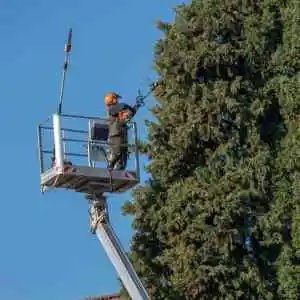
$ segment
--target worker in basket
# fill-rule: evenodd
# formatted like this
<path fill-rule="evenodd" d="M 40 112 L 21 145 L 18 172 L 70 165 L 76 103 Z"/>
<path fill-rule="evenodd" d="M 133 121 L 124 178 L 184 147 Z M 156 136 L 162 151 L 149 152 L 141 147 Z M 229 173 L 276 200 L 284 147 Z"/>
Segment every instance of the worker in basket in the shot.
<path fill-rule="evenodd" d="M 105 103 L 108 114 L 108 126 L 109 124 L 108 143 L 109 147 L 107 156 L 108 164 L 108 169 L 123 170 L 126 168 L 128 156 L 128 130 L 127 123 L 135 114 L 139 106 L 138 102 L 134 107 L 124 103 L 119 103 L 119 99 L 122 98 L 120 95 L 114 92 L 112 92 L 105 95 Z"/>

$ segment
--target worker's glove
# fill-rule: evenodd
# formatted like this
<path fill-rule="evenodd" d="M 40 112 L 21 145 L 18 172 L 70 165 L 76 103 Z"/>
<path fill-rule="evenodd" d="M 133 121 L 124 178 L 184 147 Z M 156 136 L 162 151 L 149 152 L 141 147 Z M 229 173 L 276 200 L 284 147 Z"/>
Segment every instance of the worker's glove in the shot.
<path fill-rule="evenodd" d="M 140 96 L 136 97 L 136 103 L 138 107 L 140 107 L 144 105 L 145 104 L 144 101 L 144 97 L 143 96 Z"/>
<path fill-rule="evenodd" d="M 140 90 L 138 90 L 138 96 L 136 98 L 136 106 L 139 107 L 143 106 L 144 104 L 144 100 L 145 98 L 142 94 Z"/>

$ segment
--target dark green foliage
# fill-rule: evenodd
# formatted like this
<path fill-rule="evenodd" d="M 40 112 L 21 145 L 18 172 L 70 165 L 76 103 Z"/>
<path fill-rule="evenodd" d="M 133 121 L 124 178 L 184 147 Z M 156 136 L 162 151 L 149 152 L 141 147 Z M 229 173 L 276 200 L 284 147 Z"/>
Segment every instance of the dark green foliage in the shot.
<path fill-rule="evenodd" d="M 265 87 L 265 94 L 271 96 L 274 102 L 278 103 L 282 117 L 282 121 L 277 123 L 275 140 L 280 141 L 274 162 L 274 185 L 273 190 L 274 200 L 272 204 L 271 209 L 265 220 L 265 234 L 267 241 L 278 251 L 278 257 L 276 263 L 279 286 L 278 291 L 281 299 L 288 299 L 295 300 L 300 298 L 300 1 L 287 1 L 286 7 L 281 12 L 283 25 L 282 44 L 273 56 L 269 69 L 271 74 L 270 79 Z M 268 122 L 272 125 L 272 120 Z M 282 139 L 278 138 L 282 135 Z"/>
<path fill-rule="evenodd" d="M 156 93 L 158 105 L 154 110 L 158 121 L 149 125 L 149 143 L 144 151 L 151 154 L 151 164 L 146 168 L 153 178 L 135 190 L 134 201 L 125 205 L 124 212 L 134 214 L 133 226 L 136 232 L 132 242 L 131 257 L 137 270 L 153 299 L 299 299 L 300 222 L 300 161 L 300 128 L 299 95 L 300 72 L 299 12 L 297 1 L 262 1 L 194 0 L 190 5 L 178 7 L 174 25 L 159 23 L 166 37 L 155 46 L 155 67 L 162 82 Z"/>

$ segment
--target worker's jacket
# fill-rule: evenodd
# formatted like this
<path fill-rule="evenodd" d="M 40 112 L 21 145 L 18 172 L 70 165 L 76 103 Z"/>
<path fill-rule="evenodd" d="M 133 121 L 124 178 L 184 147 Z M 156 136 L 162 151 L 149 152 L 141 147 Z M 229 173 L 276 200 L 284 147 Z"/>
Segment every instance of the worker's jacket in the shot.
<path fill-rule="evenodd" d="M 108 118 L 109 132 L 108 137 L 110 138 L 115 137 L 119 137 L 127 141 L 128 129 L 127 124 L 128 120 L 132 118 L 135 115 L 136 111 L 135 107 L 131 107 L 131 106 L 124 103 L 119 103 L 109 107 L 108 112 L 109 117 Z M 124 112 L 126 112 L 129 114 L 129 118 L 124 119 L 123 116 Z"/>

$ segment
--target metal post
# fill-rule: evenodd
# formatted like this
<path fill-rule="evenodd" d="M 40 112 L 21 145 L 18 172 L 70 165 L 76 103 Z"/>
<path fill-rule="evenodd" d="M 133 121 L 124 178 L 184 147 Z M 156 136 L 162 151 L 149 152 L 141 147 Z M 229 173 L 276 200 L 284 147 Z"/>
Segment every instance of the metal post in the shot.
<path fill-rule="evenodd" d="M 135 160 L 136 174 L 139 181 L 140 179 L 140 174 L 139 157 L 139 151 L 137 141 L 138 143 L 137 136 L 137 127 L 135 122 L 133 122 L 133 136 L 134 140 L 135 156 Z"/>
<path fill-rule="evenodd" d="M 58 172 L 62 173 L 63 171 L 63 153 L 61 137 L 61 129 L 60 118 L 59 114 L 55 113 L 54 115 L 53 113 L 53 125 L 54 141 L 55 153 L 55 157 L 56 167 L 58 168 Z"/>
<path fill-rule="evenodd" d="M 40 166 L 40 173 L 42 174 L 44 171 L 44 163 L 43 152 L 42 135 L 42 130 L 41 126 L 38 126 L 38 145 Z"/>
<path fill-rule="evenodd" d="M 62 138 L 63 150 L 63 158 L 66 162 L 67 158 L 67 154 L 66 156 L 67 150 L 66 146 L 65 131 L 63 130 L 61 130 L 62 134 Z"/>
<path fill-rule="evenodd" d="M 91 130 L 92 126 L 91 124 L 92 120 L 88 120 L 88 141 L 87 148 L 88 158 L 89 166 L 91 167 L 95 167 L 95 165 L 92 161 L 90 156 L 91 146 Z"/>

